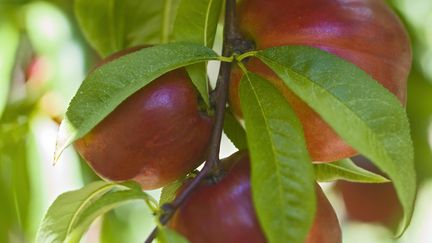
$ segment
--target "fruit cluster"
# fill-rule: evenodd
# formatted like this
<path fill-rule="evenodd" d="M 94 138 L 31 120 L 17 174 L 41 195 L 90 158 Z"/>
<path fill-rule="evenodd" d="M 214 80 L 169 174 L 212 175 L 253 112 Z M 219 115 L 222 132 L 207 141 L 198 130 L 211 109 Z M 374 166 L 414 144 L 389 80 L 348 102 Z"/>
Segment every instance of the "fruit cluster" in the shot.
<path fill-rule="evenodd" d="M 120 105 L 88 134 L 75 144 L 78 151 L 85 158 L 96 173 L 105 179 L 115 181 L 135 180 L 141 184 L 143 189 L 154 189 L 162 187 L 182 177 L 195 169 L 205 160 L 214 122 L 214 118 L 201 108 L 198 93 L 184 69 L 178 69 L 165 74 L 132 95 Z M 382 0 L 354 0 L 350 1 L 332 0 L 243 0 L 238 3 L 238 25 L 244 37 L 253 41 L 258 50 L 283 45 L 307 45 L 327 51 L 357 65 L 405 103 L 406 79 L 410 68 L 411 52 L 408 37 L 398 18 Z M 195 190 L 176 213 L 169 226 L 185 235 L 192 242 L 266 242 L 266 238 L 259 225 L 251 198 L 250 170 L 248 152 L 241 151 L 224 160 L 219 178 L 206 180 Z M 348 145 L 305 103 L 292 93 L 272 71 L 257 59 L 250 59 L 245 64 L 248 69 L 263 76 L 279 89 L 296 113 L 302 123 L 309 153 L 314 161 L 330 162 L 355 155 L 356 151 Z M 317 213 L 306 242 L 334 243 L 341 242 L 341 234 L 338 220 L 333 209 L 317 184 Z M 239 69 L 234 69 L 231 78 L 229 94 L 231 106 L 238 119 L 243 118 L 239 100 L 239 81 L 242 75 Z M 123 55 L 137 49 L 130 49 L 106 59 L 101 65 Z M 202 224 L 203 218 L 208 223 Z"/>

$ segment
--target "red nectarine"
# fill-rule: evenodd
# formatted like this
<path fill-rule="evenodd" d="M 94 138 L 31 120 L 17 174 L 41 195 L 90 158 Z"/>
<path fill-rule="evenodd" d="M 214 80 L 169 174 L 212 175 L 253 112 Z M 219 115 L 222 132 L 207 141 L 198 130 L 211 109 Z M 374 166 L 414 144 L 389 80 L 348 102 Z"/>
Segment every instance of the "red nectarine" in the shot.
<path fill-rule="evenodd" d="M 153 189 L 161 187 L 179 178 L 197 167 L 204 159 L 207 149 L 213 125 L 213 120 L 199 109 L 198 98 L 198 93 L 184 69 L 178 69 L 165 74 L 152 82 L 129 97 L 122 103 L 89 133 L 83 138 L 77 141 L 76 147 L 79 152 L 88 162 L 97 174 L 106 179 L 115 181 L 134 180 L 140 183 L 144 189 Z M 117 58 L 122 55 L 114 54 L 114 56 L 108 57 L 105 62 Z"/>
<path fill-rule="evenodd" d="M 225 171 L 222 178 L 217 182 L 210 180 L 204 182 L 187 198 L 183 205 L 179 208 L 170 222 L 169 226 L 185 236 L 193 243 L 236 243 L 241 242 L 256 243 L 267 242 L 257 219 L 251 196 L 250 171 L 250 165 L 249 158 L 246 152 L 240 151 L 222 161 Z M 337 243 L 341 242 L 341 232 L 338 220 L 332 207 L 319 186 L 316 186 L 317 200 L 317 211 L 314 222 L 305 242 L 310 243 Z"/>
<path fill-rule="evenodd" d="M 242 0 L 238 6 L 239 26 L 244 35 L 254 41 L 258 50 L 279 46 L 290 45 L 307 45 L 325 50 L 355 64 L 369 74 L 400 99 L 401 103 L 406 103 L 406 82 L 411 63 L 411 54 L 410 43 L 406 32 L 400 21 L 383 0 L 354 0 L 350 1 L 336 0 Z M 356 154 L 355 150 L 345 143 L 321 117 L 287 88 L 283 82 L 271 70 L 258 60 L 254 58 L 247 63 L 248 69 L 265 77 L 279 89 L 291 105 L 302 122 L 308 149 L 314 161 L 329 162 L 352 156 Z M 242 75 L 239 69 L 233 72 L 230 88 L 230 103 L 238 116 L 242 117 L 238 92 L 240 79 Z"/>

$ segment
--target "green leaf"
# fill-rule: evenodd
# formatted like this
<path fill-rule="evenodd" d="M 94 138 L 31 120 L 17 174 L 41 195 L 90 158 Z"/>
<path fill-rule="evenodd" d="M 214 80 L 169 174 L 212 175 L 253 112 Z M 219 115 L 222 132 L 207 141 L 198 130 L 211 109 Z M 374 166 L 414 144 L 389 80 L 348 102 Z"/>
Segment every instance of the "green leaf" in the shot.
<path fill-rule="evenodd" d="M 76 140 L 82 137 L 94 127 L 119 105 L 123 101 L 131 95 L 158 77 L 169 71 L 191 64 L 207 60 L 213 60 L 218 58 L 217 54 L 210 49 L 205 47 L 193 44 L 166 44 L 143 49 L 126 55 L 108 63 L 94 70 L 84 81 L 69 105 L 65 118 L 61 124 L 58 136 L 55 157 L 57 159 L 65 148 Z"/>
<path fill-rule="evenodd" d="M 186 42 L 200 44 L 212 48 L 214 41 L 219 18 L 222 7 L 223 0 L 202 0 L 198 1 L 194 0 L 181 0 L 178 10 L 174 26 L 174 37 L 177 42 Z M 191 79 L 208 106 L 209 104 L 207 71 L 205 63 L 197 64 L 187 67 L 187 70 Z"/>
<path fill-rule="evenodd" d="M 209 83 L 207 73 L 207 68 L 206 63 L 198 63 L 186 67 L 186 70 L 194 85 L 197 89 L 200 95 L 204 101 L 208 108 L 210 106 L 209 97 Z"/>
<path fill-rule="evenodd" d="M 5 228 L 7 232 L 20 228 L 23 232 L 31 237 L 34 215 L 31 209 L 34 204 L 33 185 L 31 179 L 30 172 L 31 164 L 29 152 L 30 142 L 29 140 L 31 115 L 35 107 L 35 103 L 31 101 L 22 101 L 8 104 L 5 109 L 3 115 L 0 120 L 0 217 L 0 226 Z"/>
<path fill-rule="evenodd" d="M 358 166 L 349 159 L 342 160 L 330 163 L 320 163 L 314 164 L 315 176 L 317 181 L 324 182 L 328 182 L 336 180 L 344 180 L 352 182 L 369 183 L 383 183 L 390 182 L 387 178 L 364 169 Z"/>
<path fill-rule="evenodd" d="M 416 178 L 413 160 L 413 149 L 408 121 L 404 110 L 397 98 L 358 67 L 344 60 L 319 49 L 299 46 L 283 46 L 257 52 L 257 56 L 273 70 L 297 96 L 301 98 L 311 107 L 346 141 L 361 153 L 375 163 L 382 171 L 388 175 L 395 185 L 398 195 L 404 209 L 404 217 L 399 233 L 400 234 L 406 229 L 412 216 L 414 200 L 416 191 Z"/>
<path fill-rule="evenodd" d="M 177 180 L 172 183 L 164 187 L 161 192 L 159 203 L 160 206 L 164 205 L 163 204 L 172 202 L 175 198 L 177 193 L 177 191 L 182 185 L 184 180 Z"/>
<path fill-rule="evenodd" d="M 240 82 L 240 100 L 246 126 L 252 164 L 251 169 L 252 196 L 258 217 L 269 242 L 287 242 L 300 243 L 305 241 L 315 215 L 315 191 L 313 167 L 306 146 L 301 124 L 295 114 L 282 95 L 267 81 L 252 73 L 247 73 Z"/>
<path fill-rule="evenodd" d="M 109 243 L 128 242 L 132 242 L 131 236 L 128 234 L 132 234 L 129 231 L 130 226 L 130 222 L 122 220 L 117 214 L 116 209 L 113 210 L 108 212 L 103 216 L 103 218 L 100 235 L 100 243 Z"/>
<path fill-rule="evenodd" d="M 216 30 L 222 7 L 223 0 L 202 0 L 198 1 L 194 0 L 181 0 L 175 21 L 174 28 L 174 37 L 177 42 L 189 42 L 203 45 L 211 48 L 214 42 Z"/>
<path fill-rule="evenodd" d="M 246 133 L 244 129 L 237 119 L 234 116 L 230 110 L 226 110 L 224 120 L 224 131 L 227 136 L 230 140 L 235 146 L 236 148 L 240 150 L 247 149 L 248 145 L 247 147 Z"/>
<path fill-rule="evenodd" d="M 0 49 L 1 53 L 0 58 L 0 117 L 1 117 L 5 107 L 7 101 L 11 79 L 13 69 L 15 61 L 15 57 L 19 42 L 19 32 L 14 26 L 4 19 L 2 18 L 0 21 Z"/>
<path fill-rule="evenodd" d="M 128 190 L 109 192 L 105 194 L 101 197 L 95 201 L 85 209 L 79 217 L 79 220 L 74 223 L 72 227 L 72 230 L 68 236 L 66 242 L 79 242 L 82 236 L 87 230 L 93 221 L 98 217 L 108 212 L 113 209 L 130 202 L 137 200 L 144 200 L 150 208 L 157 206 L 151 204 L 152 200 L 150 196 L 143 192 L 139 189 L 140 190 Z"/>
<path fill-rule="evenodd" d="M 59 196 L 49 208 L 43 220 L 37 236 L 37 242 L 40 243 L 57 243 L 55 242 L 63 243 L 72 231 L 74 226 L 85 209 L 95 200 L 118 185 L 112 183 L 101 181 L 96 181 L 78 190 L 67 192 Z"/>
<path fill-rule="evenodd" d="M 103 216 L 103 220 L 100 232 L 100 243 L 118 243 L 122 242 L 127 243 L 142 243 L 154 228 L 156 224 L 155 218 L 149 208 L 142 201 L 138 200 L 133 202 L 125 204 L 108 212 L 108 213 Z"/>
<path fill-rule="evenodd" d="M 90 43 L 102 56 L 106 56 L 114 52 L 130 47 L 145 44 L 151 44 L 166 43 L 171 37 L 175 13 L 178 7 L 179 0 L 161 0 L 157 1 L 151 0 L 94 0 L 90 1 L 84 0 L 75 0 L 75 13 L 79 24 L 85 36 Z"/>
<path fill-rule="evenodd" d="M 423 73 L 414 66 L 414 67 L 411 71 L 408 83 L 408 94 L 407 111 L 410 122 L 411 134 L 413 139 L 415 160 L 417 175 L 418 180 L 420 184 L 432 178 L 432 149 L 429 141 L 430 127 L 432 115 L 432 83 L 425 77 Z"/>
<path fill-rule="evenodd" d="M 180 0 L 164 0 L 164 5 L 163 9 L 164 9 L 162 17 L 162 27 L 161 31 L 160 38 L 161 43 L 166 43 L 170 41 L 173 37 L 173 29 L 175 18 L 180 2 Z M 152 3 L 154 2 L 153 0 Z"/>
<path fill-rule="evenodd" d="M 165 227 L 163 228 L 159 228 L 157 239 L 159 243 L 188 243 L 189 241 L 184 237 L 175 231 Z"/>

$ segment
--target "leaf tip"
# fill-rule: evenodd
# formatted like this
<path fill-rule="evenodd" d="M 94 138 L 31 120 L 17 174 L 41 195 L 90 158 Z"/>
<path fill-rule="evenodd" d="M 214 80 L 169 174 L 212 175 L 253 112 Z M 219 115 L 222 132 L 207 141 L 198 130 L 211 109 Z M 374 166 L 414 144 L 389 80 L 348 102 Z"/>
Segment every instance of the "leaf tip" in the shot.
<path fill-rule="evenodd" d="M 57 135 L 55 148 L 54 155 L 53 165 L 56 165 L 60 158 L 63 152 L 69 145 L 73 143 L 74 137 L 70 134 L 73 134 L 70 132 L 71 130 L 66 117 L 61 123 Z"/>

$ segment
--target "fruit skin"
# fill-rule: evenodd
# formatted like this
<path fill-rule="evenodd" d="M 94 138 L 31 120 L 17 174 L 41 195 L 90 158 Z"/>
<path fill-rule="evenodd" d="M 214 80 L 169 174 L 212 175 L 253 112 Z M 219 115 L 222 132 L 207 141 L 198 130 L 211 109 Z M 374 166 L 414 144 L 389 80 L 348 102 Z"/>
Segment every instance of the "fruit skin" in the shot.
<path fill-rule="evenodd" d="M 371 184 L 347 182 L 345 181 L 338 181 L 335 186 L 336 190 L 339 192 L 343 199 L 348 217 L 351 220 L 369 223 L 375 223 L 380 224 L 396 230 L 397 224 L 403 215 L 403 210 L 394 187 L 392 183 Z M 359 166 L 370 171 L 383 175 L 372 163 L 362 156 L 356 156 L 353 160 Z"/>
<path fill-rule="evenodd" d="M 198 94 L 183 68 L 166 73 L 129 97 L 122 103 L 87 135 L 76 142 L 75 146 L 80 154 L 85 158 L 96 173 L 105 179 L 115 181 L 134 180 L 140 183 L 143 189 L 153 189 L 161 187 L 179 178 L 197 167 L 204 159 L 209 142 L 213 125 L 213 119 L 199 111 L 198 100 Z M 117 53 L 114 58 L 110 57 L 105 60 L 109 61 L 121 56 Z M 125 54 L 132 51 L 128 50 L 121 53 Z"/>
<path fill-rule="evenodd" d="M 252 202 L 251 194 L 250 173 L 250 164 L 248 154 L 244 151 L 240 151 L 222 161 L 225 173 L 223 178 L 215 184 L 215 182 L 210 180 L 203 183 L 194 191 L 177 211 L 168 225 L 189 239 L 191 243 L 234 243 L 241 242 L 256 243 L 267 242 L 258 222 Z M 317 196 L 317 214 L 310 232 L 305 242 L 310 243 L 337 243 L 341 242 L 341 232 L 338 220 L 332 207 L 319 186 L 316 186 Z"/>
<path fill-rule="evenodd" d="M 318 184 L 316 184 L 317 202 L 317 209 L 314 221 L 309 233 L 305 242 L 308 243 L 342 243 L 342 234 L 338 219 L 336 214 L 332 206 L 327 198 Z"/>
<path fill-rule="evenodd" d="M 254 41 L 258 50 L 279 46 L 290 45 L 304 45 L 319 48 L 342 58 L 355 64 L 379 82 L 386 88 L 398 97 L 403 105 L 406 101 L 406 81 L 409 73 L 412 57 L 409 39 L 407 33 L 399 20 L 383 0 L 294 0 L 290 1 L 282 0 L 246 0 L 240 2 L 238 8 L 239 26 L 244 35 Z M 254 58 L 247 63 L 248 69 L 265 77 L 282 92 L 302 122 L 309 152 L 314 161 L 329 162 L 353 156 L 357 152 L 348 145 L 305 103 L 292 93 L 278 77 L 258 59 Z M 238 68 L 233 74 L 230 86 L 230 103 L 236 115 L 242 117 L 238 92 L 241 72 Z"/>

